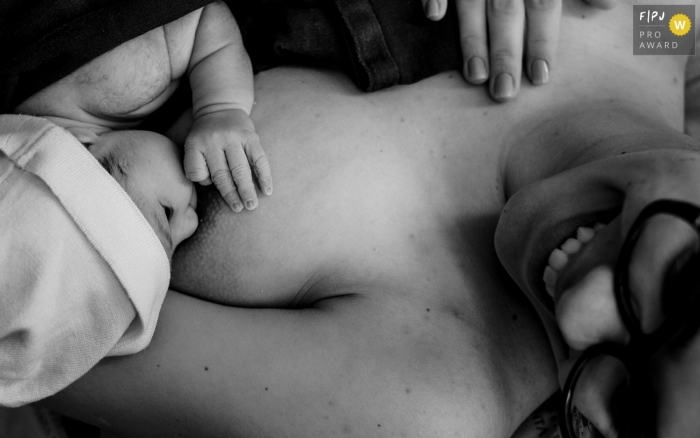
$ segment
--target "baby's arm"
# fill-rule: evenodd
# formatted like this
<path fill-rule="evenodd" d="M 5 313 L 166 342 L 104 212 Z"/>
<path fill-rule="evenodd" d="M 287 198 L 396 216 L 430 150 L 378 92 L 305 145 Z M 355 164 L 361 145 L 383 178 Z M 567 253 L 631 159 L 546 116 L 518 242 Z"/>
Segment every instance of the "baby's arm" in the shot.
<path fill-rule="evenodd" d="M 241 211 L 244 207 L 252 211 L 257 205 L 257 196 L 251 173 L 251 167 L 256 174 L 261 190 L 268 195 L 272 193 L 272 182 L 269 164 L 249 116 L 253 103 L 253 79 L 251 63 L 245 49 L 235 20 L 225 3 L 218 2 L 205 6 L 200 17 L 188 70 L 193 96 L 193 111 L 194 121 L 192 129 L 186 140 L 184 164 L 186 175 L 192 181 L 207 184 L 213 181 L 227 203 L 236 211 Z"/>

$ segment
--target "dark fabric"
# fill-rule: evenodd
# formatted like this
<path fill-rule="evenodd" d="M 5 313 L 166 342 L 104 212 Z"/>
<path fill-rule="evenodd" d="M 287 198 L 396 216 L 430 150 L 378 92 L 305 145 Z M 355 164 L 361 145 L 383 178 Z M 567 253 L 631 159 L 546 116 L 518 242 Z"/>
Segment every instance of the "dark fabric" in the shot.
<path fill-rule="evenodd" d="M 259 0 L 244 2 L 229 2 L 241 27 L 244 39 L 256 71 L 278 65 L 291 63 L 304 64 L 314 63 L 340 65 L 363 91 L 373 91 L 396 85 L 413 83 L 443 71 L 461 68 L 462 64 L 455 4 L 449 4 L 447 15 L 440 22 L 433 22 L 424 17 L 421 0 Z"/>
<path fill-rule="evenodd" d="M 369 1 L 365 0 L 350 1 L 346 0 L 333 0 L 337 10 L 337 16 L 340 17 L 339 28 L 343 30 L 343 34 L 349 56 L 349 64 L 353 70 L 351 74 L 360 88 L 366 91 L 373 91 L 400 83 L 400 72 L 387 45 L 384 33 Z"/>
<path fill-rule="evenodd" d="M 115 47 L 148 31 L 178 18 L 213 1 L 210 0 L 8 0 L 0 0 L 0 79 L 0 112 L 5 113 L 34 93 L 64 77 L 91 60 Z"/>
<path fill-rule="evenodd" d="M 399 71 L 400 77 L 396 83 L 386 85 L 410 84 L 447 70 L 461 70 L 462 64 L 462 57 L 459 39 L 459 32 L 455 5 L 450 3 L 446 16 L 440 22 L 433 22 L 425 18 L 421 2 L 412 0 L 397 0 L 393 1 L 371 0 L 371 7 L 382 30 L 386 44 Z"/>
<path fill-rule="evenodd" d="M 73 438 L 99 438 L 100 434 L 99 428 L 65 416 L 60 416 L 61 423 L 68 437 Z"/>
<path fill-rule="evenodd" d="M 372 0 L 334 0 L 338 12 L 342 19 L 342 27 L 345 39 L 353 49 L 350 54 L 355 80 L 359 87 L 365 91 L 373 91 L 395 85 L 413 83 L 443 71 L 461 68 L 461 52 L 459 46 L 459 36 L 454 5 L 448 9 L 448 15 L 439 22 L 433 22 L 425 18 L 420 0 L 396 0 L 392 1 Z"/>
<path fill-rule="evenodd" d="M 336 29 L 334 21 L 328 16 L 333 7 L 329 0 L 250 0 L 246 1 L 226 0 L 240 27 L 246 48 L 251 58 L 255 73 L 277 66 L 287 64 L 318 65 L 341 64 L 347 57 L 342 41 L 340 30 Z"/>

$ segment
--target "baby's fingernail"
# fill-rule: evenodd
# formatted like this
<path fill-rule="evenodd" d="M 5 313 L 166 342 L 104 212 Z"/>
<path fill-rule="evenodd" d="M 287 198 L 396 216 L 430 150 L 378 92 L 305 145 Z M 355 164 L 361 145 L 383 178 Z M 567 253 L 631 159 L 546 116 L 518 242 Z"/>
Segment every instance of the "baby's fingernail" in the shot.
<path fill-rule="evenodd" d="M 242 209 L 243 208 L 241 204 L 237 202 L 234 202 L 232 206 L 232 209 L 236 212 L 240 212 Z"/>
<path fill-rule="evenodd" d="M 481 58 L 477 57 L 473 57 L 468 60 L 467 64 L 467 68 L 468 78 L 471 82 L 480 82 L 486 80 L 488 76 L 485 63 Z"/>
<path fill-rule="evenodd" d="M 549 71 L 547 62 L 543 60 L 537 60 L 533 62 L 531 70 L 532 75 L 531 76 L 532 83 L 535 85 L 542 85 L 547 83 L 549 79 Z"/>
<path fill-rule="evenodd" d="M 246 207 L 249 211 L 250 210 L 254 209 L 255 205 L 254 201 L 247 201 L 246 203 Z"/>
<path fill-rule="evenodd" d="M 272 188 L 270 187 L 266 187 L 265 190 L 266 195 L 268 195 L 268 196 L 272 194 Z"/>
<path fill-rule="evenodd" d="M 428 19 L 433 20 L 437 20 L 439 17 L 439 3 L 435 0 L 428 0 L 425 5 L 425 14 Z"/>
<path fill-rule="evenodd" d="M 507 99 L 513 96 L 514 89 L 514 84 L 513 79 L 511 75 L 507 73 L 500 73 L 496 78 L 494 82 L 493 95 L 494 99 Z"/>

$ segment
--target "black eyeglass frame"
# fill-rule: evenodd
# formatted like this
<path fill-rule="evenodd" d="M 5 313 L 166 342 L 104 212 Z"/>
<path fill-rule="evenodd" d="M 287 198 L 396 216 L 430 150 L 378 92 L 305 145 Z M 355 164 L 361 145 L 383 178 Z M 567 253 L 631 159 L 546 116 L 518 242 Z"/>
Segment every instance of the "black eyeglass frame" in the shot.
<path fill-rule="evenodd" d="M 634 247 L 648 220 L 659 214 L 671 215 L 682 219 L 691 225 L 700 239 L 700 207 L 683 201 L 663 199 L 654 202 L 645 207 L 634 222 L 622 246 L 615 269 L 614 288 L 616 302 L 620 316 L 630 335 L 630 342 L 626 346 L 610 343 L 602 343 L 588 348 L 578 359 L 571 370 L 564 385 L 562 403 L 560 407 L 560 429 L 564 438 L 573 438 L 577 436 L 574 428 L 573 397 L 577 382 L 586 366 L 594 359 L 602 355 L 612 356 L 621 361 L 628 371 L 630 381 L 628 399 L 631 404 L 628 409 L 638 418 L 644 418 L 647 422 L 629 422 L 623 437 L 627 438 L 643 436 L 645 431 L 649 430 L 654 417 L 650 397 L 650 380 L 646 371 L 649 357 L 670 341 L 682 335 L 687 336 L 697 331 L 700 321 L 693 321 L 692 314 L 697 315 L 700 308 L 700 293 L 691 294 L 691 299 L 669 304 L 668 315 L 665 320 L 654 332 L 647 334 L 642 331 L 641 323 L 635 312 L 629 287 L 629 265 Z M 667 287 L 674 280 L 667 275 L 664 285 L 664 296 Z M 695 253 L 693 257 L 700 262 L 700 254 Z"/>

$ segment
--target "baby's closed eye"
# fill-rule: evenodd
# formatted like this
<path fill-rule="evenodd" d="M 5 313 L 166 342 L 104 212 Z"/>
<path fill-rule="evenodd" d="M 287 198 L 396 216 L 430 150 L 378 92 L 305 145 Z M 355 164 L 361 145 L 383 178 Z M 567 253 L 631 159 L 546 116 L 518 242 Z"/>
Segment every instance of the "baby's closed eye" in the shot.
<path fill-rule="evenodd" d="M 156 212 L 153 214 L 155 222 L 156 230 L 157 234 L 163 238 L 166 249 L 166 253 L 174 250 L 171 231 L 170 221 L 173 215 L 174 211 L 172 207 L 168 207 L 162 204 L 160 205 L 163 209 L 164 215 L 159 214 Z"/>
<path fill-rule="evenodd" d="M 162 206 L 164 210 L 167 220 L 170 221 L 173 215 L 173 208 L 171 207 L 166 206 Z"/>

